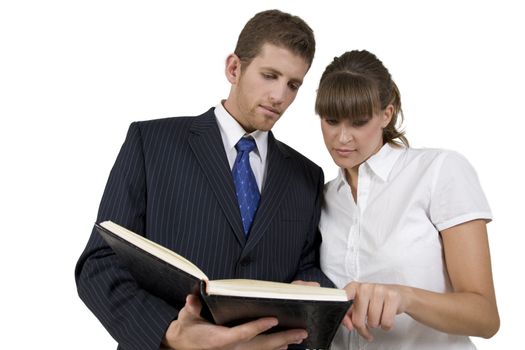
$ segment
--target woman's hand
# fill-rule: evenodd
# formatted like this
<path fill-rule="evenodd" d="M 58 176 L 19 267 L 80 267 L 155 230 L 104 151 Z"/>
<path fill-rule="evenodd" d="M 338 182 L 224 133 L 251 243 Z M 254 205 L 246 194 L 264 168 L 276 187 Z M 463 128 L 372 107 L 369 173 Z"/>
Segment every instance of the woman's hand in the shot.
<path fill-rule="evenodd" d="M 410 293 L 410 288 L 405 286 L 380 284 L 352 282 L 344 287 L 349 299 L 353 299 L 353 303 L 343 320 L 343 324 L 350 330 L 354 329 L 363 337 L 369 341 L 373 341 L 373 337 L 369 329 L 381 327 L 384 331 L 394 328 L 395 316 L 406 311 L 408 299 L 407 295 Z"/>
<path fill-rule="evenodd" d="M 349 330 L 356 329 L 359 334 L 368 340 L 372 340 L 370 328 L 380 328 L 387 330 L 393 328 L 395 315 L 405 313 L 422 324 L 445 333 L 490 338 L 498 331 L 500 324 L 492 278 L 488 240 L 485 221 L 481 220 L 474 220 L 451 227 L 441 232 L 443 242 L 444 256 L 452 291 L 443 293 L 406 286 L 390 284 L 378 284 L 351 282 L 345 288 L 349 299 L 354 299 L 354 303 L 342 322 Z"/>

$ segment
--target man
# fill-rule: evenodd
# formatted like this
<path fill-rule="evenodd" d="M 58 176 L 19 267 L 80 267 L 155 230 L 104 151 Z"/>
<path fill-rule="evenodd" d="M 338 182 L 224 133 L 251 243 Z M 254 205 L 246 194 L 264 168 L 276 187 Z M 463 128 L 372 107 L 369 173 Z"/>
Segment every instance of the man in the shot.
<path fill-rule="evenodd" d="M 322 190 L 324 182 L 322 170 L 303 156 L 275 139 L 270 130 L 294 99 L 313 59 L 315 44 L 312 30 L 300 18 L 275 10 L 260 12 L 248 22 L 239 37 L 235 52 L 226 59 L 226 77 L 232 85 L 229 96 L 216 107 L 197 117 L 181 117 L 133 123 L 110 175 L 101 203 L 97 221 L 112 220 L 173 250 L 195 263 L 212 279 L 231 278 L 244 278 L 291 282 L 295 280 L 316 281 L 326 286 L 333 286 L 318 268 L 317 253 L 319 235 L 317 231 Z M 230 328 L 210 324 L 199 316 L 201 306 L 196 296 L 189 296 L 179 305 L 171 305 L 141 289 L 98 234 L 94 231 L 76 267 L 76 278 L 79 295 L 117 341 L 120 349 L 157 349 L 162 346 L 176 349 L 199 348 L 218 348 L 277 349 L 302 341 L 307 335 L 304 330 L 292 330 L 268 334 L 259 334 L 278 324 L 274 318 L 264 318 Z"/>

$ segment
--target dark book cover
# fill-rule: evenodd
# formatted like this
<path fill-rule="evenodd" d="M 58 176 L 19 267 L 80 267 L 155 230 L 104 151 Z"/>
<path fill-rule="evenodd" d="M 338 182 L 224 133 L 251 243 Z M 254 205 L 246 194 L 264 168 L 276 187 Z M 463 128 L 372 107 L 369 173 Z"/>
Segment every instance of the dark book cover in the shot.
<path fill-rule="evenodd" d="M 287 329 L 305 329 L 309 335 L 301 345 L 311 349 L 328 349 L 341 321 L 351 304 L 351 301 L 327 301 L 284 299 L 261 297 L 243 297 L 227 295 L 209 295 L 206 291 L 206 282 L 148 252 L 112 232 L 99 224 L 95 224 L 97 230 L 127 268 L 141 287 L 179 309 L 183 307 L 188 294 L 200 295 L 203 305 L 202 316 L 212 322 L 220 325 L 233 326 L 262 317 L 277 317 L 280 323 L 271 332 Z"/>
<path fill-rule="evenodd" d="M 301 345 L 309 349 L 328 349 L 343 318 L 352 302 L 304 300 L 261 298 L 215 295 L 207 295 L 204 281 L 201 285 L 201 293 L 216 323 L 228 326 L 235 326 L 262 317 L 275 317 L 279 320 L 279 324 L 271 330 L 272 332 L 289 329 L 305 329 L 309 335 Z"/>
<path fill-rule="evenodd" d="M 96 228 L 104 239 L 117 255 L 119 259 L 130 272 L 140 286 L 152 294 L 164 300 L 175 307 L 179 309 L 184 306 L 187 294 L 199 294 L 200 279 L 186 272 L 147 252 L 128 241 L 116 235 L 107 229 L 97 224 Z"/>

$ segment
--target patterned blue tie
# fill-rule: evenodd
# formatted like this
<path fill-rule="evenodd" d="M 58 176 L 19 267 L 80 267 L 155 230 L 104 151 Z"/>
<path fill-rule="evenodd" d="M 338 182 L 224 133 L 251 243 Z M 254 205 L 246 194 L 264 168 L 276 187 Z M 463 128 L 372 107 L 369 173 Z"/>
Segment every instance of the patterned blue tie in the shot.
<path fill-rule="evenodd" d="M 260 195 L 256 180 L 249 161 L 249 154 L 256 146 L 255 141 L 251 138 L 244 138 L 243 136 L 235 146 L 238 152 L 232 171 L 233 179 L 236 189 L 236 193 L 241 214 L 244 231 L 245 235 L 248 235 L 253 219 L 257 210 L 260 198 Z"/>

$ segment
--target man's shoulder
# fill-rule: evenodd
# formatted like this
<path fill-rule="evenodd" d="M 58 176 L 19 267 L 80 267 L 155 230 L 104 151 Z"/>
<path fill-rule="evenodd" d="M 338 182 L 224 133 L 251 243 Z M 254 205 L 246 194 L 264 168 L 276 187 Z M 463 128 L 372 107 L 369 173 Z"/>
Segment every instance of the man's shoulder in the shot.
<path fill-rule="evenodd" d="M 276 144 L 283 154 L 292 159 L 296 162 L 304 166 L 305 167 L 315 171 L 322 171 L 320 167 L 315 163 L 304 155 L 288 145 L 281 141 L 275 139 Z"/>
<path fill-rule="evenodd" d="M 133 122 L 131 123 L 136 125 L 140 128 L 152 129 L 161 128 L 161 129 L 168 128 L 172 128 L 174 127 L 179 128 L 190 127 L 194 122 L 198 120 L 209 119 L 214 116 L 213 107 L 203 114 L 190 116 L 179 116 L 146 120 Z"/>

